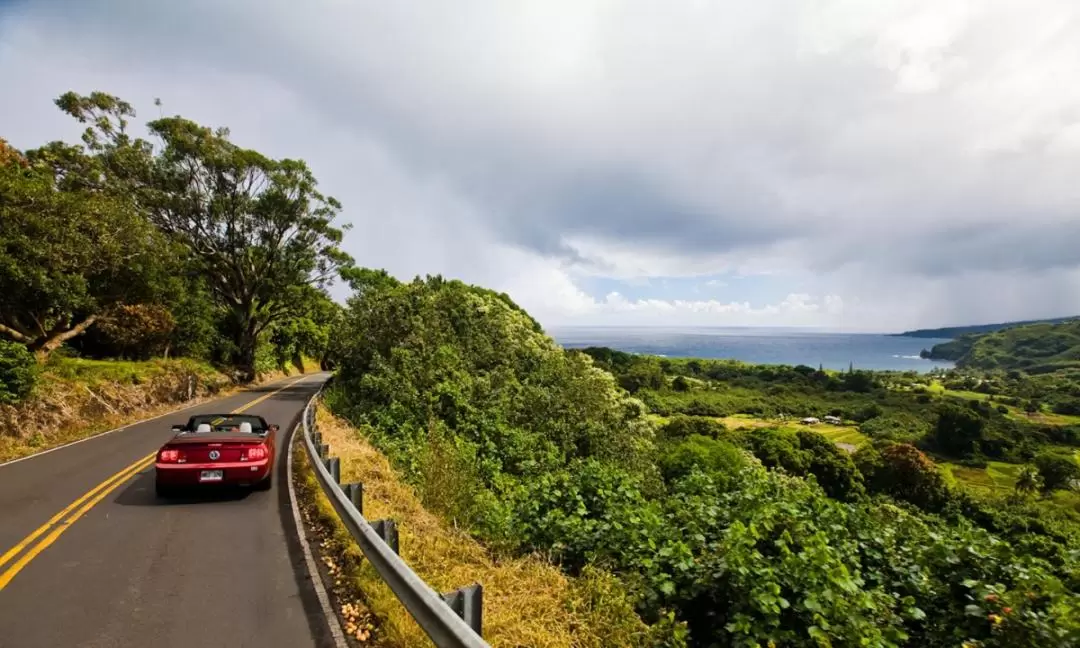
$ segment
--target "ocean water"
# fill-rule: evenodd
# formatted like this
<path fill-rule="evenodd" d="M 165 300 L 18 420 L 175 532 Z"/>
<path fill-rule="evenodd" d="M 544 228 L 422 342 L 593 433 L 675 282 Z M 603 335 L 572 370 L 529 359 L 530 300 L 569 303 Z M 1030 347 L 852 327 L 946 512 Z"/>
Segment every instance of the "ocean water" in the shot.
<path fill-rule="evenodd" d="M 947 339 L 909 338 L 879 334 L 818 332 L 787 328 L 725 328 L 577 327 L 549 328 L 548 333 L 565 348 L 604 346 L 628 352 L 674 357 L 724 358 L 759 364 L 805 365 L 838 370 L 846 369 L 852 364 L 856 369 L 913 371 L 927 372 L 936 367 L 952 368 L 951 362 L 926 360 L 919 357 L 919 352 Z"/>

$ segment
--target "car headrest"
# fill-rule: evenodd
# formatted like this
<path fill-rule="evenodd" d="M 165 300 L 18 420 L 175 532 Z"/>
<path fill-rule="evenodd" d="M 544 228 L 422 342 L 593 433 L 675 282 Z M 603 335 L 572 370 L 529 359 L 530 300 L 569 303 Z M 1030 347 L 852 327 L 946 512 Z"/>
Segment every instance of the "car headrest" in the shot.
<path fill-rule="evenodd" d="M 250 422 L 244 422 L 240 423 L 239 429 L 241 433 L 248 433 L 248 434 L 252 433 L 252 426 Z"/>
<path fill-rule="evenodd" d="M 211 426 L 207 423 L 202 423 L 197 426 L 196 433 L 207 433 L 211 432 Z"/>

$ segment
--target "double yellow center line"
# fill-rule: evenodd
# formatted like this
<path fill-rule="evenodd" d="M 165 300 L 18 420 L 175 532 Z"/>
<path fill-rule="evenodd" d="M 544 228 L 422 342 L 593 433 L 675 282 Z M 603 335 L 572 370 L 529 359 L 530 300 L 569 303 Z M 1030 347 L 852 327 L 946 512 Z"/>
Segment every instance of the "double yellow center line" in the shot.
<path fill-rule="evenodd" d="M 108 478 L 77 499 L 27 536 L 0 557 L 0 587 L 2 591 L 14 577 L 41 552 L 56 541 L 68 528 L 102 500 L 133 476 L 153 464 L 157 453 L 156 451 L 137 460 Z M 254 400 L 233 411 L 233 414 L 241 413 L 304 379 L 303 377 Z M 5 567 L 14 558 L 47 532 L 44 538 L 9 566 Z"/>
<path fill-rule="evenodd" d="M 156 452 L 140 459 L 113 475 L 62 510 L 0 557 L 0 569 L 43 534 L 55 525 L 52 531 L 40 542 L 0 574 L 0 591 L 13 579 L 15 575 L 42 551 L 54 542 L 65 530 L 110 493 L 135 474 L 152 465 Z"/>

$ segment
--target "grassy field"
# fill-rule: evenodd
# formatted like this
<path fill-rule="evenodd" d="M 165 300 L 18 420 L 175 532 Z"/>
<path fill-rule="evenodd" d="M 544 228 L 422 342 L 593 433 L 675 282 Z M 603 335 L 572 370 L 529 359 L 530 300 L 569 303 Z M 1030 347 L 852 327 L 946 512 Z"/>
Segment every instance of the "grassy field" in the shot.
<path fill-rule="evenodd" d="M 1007 417 L 1017 420 L 1046 425 L 1063 426 L 1080 424 L 1080 416 L 1059 414 L 1054 413 L 1045 408 L 1039 412 L 1029 413 L 1020 408 L 1010 405 L 1004 405 L 1008 410 Z M 939 382 L 935 381 L 927 388 L 931 393 L 958 398 L 963 400 L 982 401 L 990 401 L 990 395 L 977 392 L 962 390 L 953 390 L 945 389 Z M 1003 405 L 1001 402 L 991 401 L 996 405 Z"/>
<path fill-rule="evenodd" d="M 731 416 L 716 418 L 730 430 L 769 427 L 778 427 L 790 430 L 809 430 L 820 433 L 835 443 L 857 447 L 869 439 L 859 431 L 857 426 L 851 425 L 833 425 L 822 423 L 814 425 L 808 425 L 795 421 L 787 420 L 783 421 L 765 419 L 745 414 L 736 414 Z M 648 419 L 658 426 L 665 424 L 670 418 L 655 414 L 649 414 Z"/>
<path fill-rule="evenodd" d="M 810 425 L 795 421 L 788 420 L 782 421 L 765 419 L 739 414 L 718 419 L 729 429 L 775 427 L 792 430 L 810 430 L 821 434 L 836 443 L 857 446 L 869 439 L 859 431 L 857 426 L 849 425 L 834 425 L 822 423 Z"/>
<path fill-rule="evenodd" d="M 1022 465 L 993 461 L 987 463 L 986 468 L 976 468 L 945 462 L 939 464 L 944 472 L 951 475 L 960 485 L 978 490 L 987 491 L 999 495 L 1007 494 L 1012 492 Z"/>

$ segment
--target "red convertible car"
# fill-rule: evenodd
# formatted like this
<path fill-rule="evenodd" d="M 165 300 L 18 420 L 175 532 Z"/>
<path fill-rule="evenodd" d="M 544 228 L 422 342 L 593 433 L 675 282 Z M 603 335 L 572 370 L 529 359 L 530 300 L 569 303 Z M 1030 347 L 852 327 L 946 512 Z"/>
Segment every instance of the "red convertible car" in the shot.
<path fill-rule="evenodd" d="M 271 488 L 278 426 L 269 424 L 260 416 L 233 414 L 208 414 L 192 416 L 185 425 L 172 426 L 176 435 L 158 451 L 155 466 L 157 495 L 164 498 L 174 495 L 180 488 L 214 484 L 250 486 L 258 490 L 267 490 Z"/>

